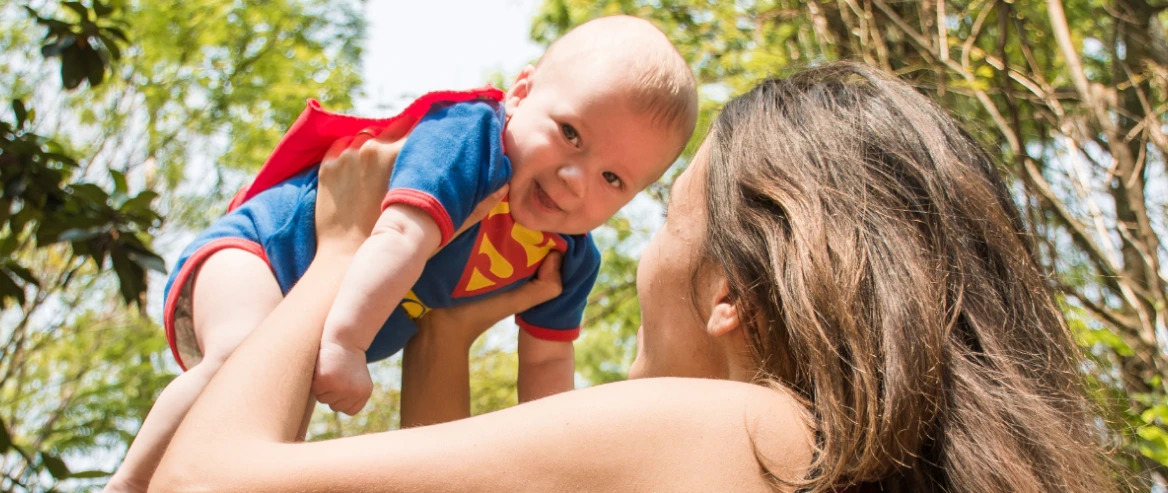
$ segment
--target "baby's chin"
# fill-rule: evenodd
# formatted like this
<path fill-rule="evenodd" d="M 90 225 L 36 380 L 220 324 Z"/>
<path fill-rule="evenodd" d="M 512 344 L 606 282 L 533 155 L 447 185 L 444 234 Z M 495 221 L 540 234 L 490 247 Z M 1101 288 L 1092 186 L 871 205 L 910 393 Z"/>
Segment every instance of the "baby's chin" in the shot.
<path fill-rule="evenodd" d="M 587 233 L 596 228 L 590 228 L 579 231 L 570 224 L 566 224 L 561 220 L 551 217 L 545 217 L 539 214 L 529 210 L 522 205 L 512 202 L 511 214 L 516 223 L 524 227 L 532 230 L 550 233 L 566 235 L 578 235 Z"/>

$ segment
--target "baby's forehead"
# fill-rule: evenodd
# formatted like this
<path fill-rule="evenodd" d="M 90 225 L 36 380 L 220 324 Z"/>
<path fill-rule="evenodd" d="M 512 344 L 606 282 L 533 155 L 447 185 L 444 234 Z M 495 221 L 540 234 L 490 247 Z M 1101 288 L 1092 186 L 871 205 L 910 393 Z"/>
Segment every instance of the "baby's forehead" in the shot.
<path fill-rule="evenodd" d="M 638 191 L 647 187 L 658 180 L 669 168 L 677 158 L 686 141 L 676 136 L 677 132 L 664 125 L 637 123 L 646 130 L 640 133 L 639 138 L 624 140 L 616 150 L 615 160 L 620 162 L 625 174 L 624 179 L 629 180 Z"/>

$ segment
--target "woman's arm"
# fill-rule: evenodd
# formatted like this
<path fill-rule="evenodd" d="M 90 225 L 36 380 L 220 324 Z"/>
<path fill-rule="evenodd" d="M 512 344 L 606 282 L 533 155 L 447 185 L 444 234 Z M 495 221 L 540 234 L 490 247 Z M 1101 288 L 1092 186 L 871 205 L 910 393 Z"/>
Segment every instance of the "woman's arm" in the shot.
<path fill-rule="evenodd" d="M 192 471 L 184 457 L 216 453 L 222 444 L 203 438 L 222 432 L 264 441 L 292 441 L 298 436 L 311 379 L 300 378 L 305 367 L 311 375 L 313 361 L 305 360 L 307 355 L 316 353 L 325 315 L 351 257 L 369 233 L 380 212 L 380 201 L 387 181 L 394 161 L 403 141 L 389 142 L 358 137 L 338 140 L 330 147 L 320 167 L 318 196 L 316 206 L 318 243 L 316 256 L 303 277 L 276 308 L 236 350 L 242 356 L 229 358 L 223 367 L 231 370 L 212 379 L 180 426 L 151 485 L 163 488 Z"/>
<path fill-rule="evenodd" d="M 439 425 L 320 442 L 292 444 L 227 433 L 210 433 L 200 438 L 210 445 L 200 453 L 181 454 L 172 447 L 163 463 L 182 461 L 186 474 L 168 474 L 151 485 L 161 491 L 220 490 L 267 492 L 386 491 L 414 492 L 495 491 L 517 492 L 580 491 L 785 491 L 767 482 L 759 463 L 769 464 L 771 473 L 789 481 L 801 477 L 810 458 L 810 445 L 793 401 L 763 387 L 736 382 L 693 379 L 648 379 L 611 384 L 565 393 L 493 413 Z"/>
<path fill-rule="evenodd" d="M 328 300 L 307 295 L 335 291 L 336 275 L 344 266 L 343 258 L 314 261 L 314 283 L 300 283 L 288 299 L 228 361 L 183 423 L 150 486 L 157 491 L 412 491 L 773 491 L 758 466 L 764 460 L 780 478 L 797 479 L 810 458 L 810 446 L 793 400 L 757 385 L 711 380 L 654 379 L 616 383 L 562 394 L 490 414 L 439 425 L 315 443 L 293 443 L 302 400 L 307 396 L 315 349 Z M 755 455 L 759 443 L 769 452 L 761 459 Z"/>

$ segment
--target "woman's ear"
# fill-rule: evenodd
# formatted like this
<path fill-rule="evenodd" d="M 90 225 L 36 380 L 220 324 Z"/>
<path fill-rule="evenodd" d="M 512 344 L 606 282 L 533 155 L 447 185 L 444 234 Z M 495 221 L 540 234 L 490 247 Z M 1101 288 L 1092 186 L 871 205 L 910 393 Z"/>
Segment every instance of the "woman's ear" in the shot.
<path fill-rule="evenodd" d="M 534 72 L 534 68 L 530 63 L 522 69 L 516 78 L 510 89 L 508 90 L 504 100 L 504 108 L 509 115 L 514 112 L 521 101 L 527 97 L 530 93 L 532 84 L 531 76 Z"/>
<path fill-rule="evenodd" d="M 713 291 L 713 306 L 707 321 L 707 333 L 712 337 L 719 337 L 730 333 L 739 327 L 740 321 L 736 306 L 730 292 L 728 281 L 721 276 L 715 283 Z"/>

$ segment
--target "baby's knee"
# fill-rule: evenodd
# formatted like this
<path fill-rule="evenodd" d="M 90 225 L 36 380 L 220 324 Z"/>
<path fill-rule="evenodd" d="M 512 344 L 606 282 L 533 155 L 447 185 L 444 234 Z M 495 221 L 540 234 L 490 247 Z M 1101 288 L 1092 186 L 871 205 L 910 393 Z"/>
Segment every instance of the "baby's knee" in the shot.
<path fill-rule="evenodd" d="M 238 341 L 215 341 L 204 345 L 202 349 L 203 357 L 195 367 L 205 367 L 204 371 L 215 371 L 226 362 L 238 345 Z"/>

